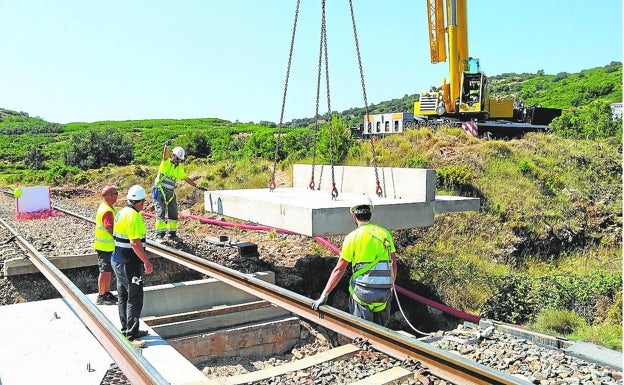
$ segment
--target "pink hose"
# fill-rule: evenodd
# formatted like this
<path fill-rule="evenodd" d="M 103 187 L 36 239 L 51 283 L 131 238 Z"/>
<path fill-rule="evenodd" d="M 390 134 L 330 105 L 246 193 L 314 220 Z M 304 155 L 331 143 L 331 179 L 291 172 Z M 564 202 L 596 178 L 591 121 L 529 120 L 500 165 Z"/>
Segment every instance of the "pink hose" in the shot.
<path fill-rule="evenodd" d="M 480 317 L 450 307 L 436 302 L 409 291 L 399 286 L 395 285 L 397 292 L 406 296 L 409 298 L 426 305 L 458 318 L 463 319 L 475 323 L 479 323 Z M 292 234 L 298 234 L 287 230 L 274 228 L 267 226 L 241 224 L 211 219 L 194 215 L 181 215 L 182 218 L 198 220 L 202 223 L 225 227 L 231 227 L 249 230 L 266 231 L 275 231 L 279 233 Z M 315 241 L 324 246 L 329 250 L 338 255 L 340 254 L 340 249 L 322 237 L 316 235 Z M 143 211 L 142 215 L 152 218 L 156 216 L 153 213 Z"/>

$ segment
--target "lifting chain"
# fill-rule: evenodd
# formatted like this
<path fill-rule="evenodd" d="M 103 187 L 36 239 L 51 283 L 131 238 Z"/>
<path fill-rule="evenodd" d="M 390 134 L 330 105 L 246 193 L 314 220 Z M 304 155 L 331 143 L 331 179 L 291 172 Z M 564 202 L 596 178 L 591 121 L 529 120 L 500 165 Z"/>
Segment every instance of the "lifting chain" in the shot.
<path fill-rule="evenodd" d="M 329 145 L 330 163 L 331 171 L 332 189 L 331 193 L 332 199 L 336 199 L 338 195 L 338 191 L 336 187 L 335 181 L 334 162 L 333 157 L 334 149 L 333 136 L 330 91 L 329 68 L 326 25 L 326 18 L 325 7 L 326 1 L 322 0 L 322 10 L 321 33 L 322 45 L 324 50 L 325 62 L 326 87 L 328 112 L 327 117 Z"/>
<path fill-rule="evenodd" d="M 280 143 L 281 135 L 281 131 L 283 124 L 283 120 L 289 79 L 293 53 L 294 44 L 295 40 L 298 17 L 300 5 L 300 0 L 297 0 L 295 13 L 293 25 L 291 41 L 286 75 L 282 102 L 281 109 L 280 118 L 278 126 L 278 133 L 276 141 L 276 145 L 274 155 L 274 161 L 272 173 L 270 181 L 269 186 L 271 192 L 275 189 L 276 185 L 275 179 Z"/>
<path fill-rule="evenodd" d="M 349 0 L 350 9 L 355 43 L 358 63 L 362 88 L 362 90 L 365 108 L 365 120 L 364 125 L 368 124 L 369 114 L 364 76 L 361 58 L 358 38 L 352 0 Z M 373 136 L 371 131 L 370 140 L 371 148 L 376 184 L 376 194 L 379 198 L 383 196 L 383 191 L 380 184 L 377 166 L 377 160 Z"/>
<path fill-rule="evenodd" d="M 322 24 L 321 29 L 319 47 L 318 72 L 317 70 L 317 86 L 315 108 L 315 122 L 313 140 L 313 147 L 311 175 L 311 179 L 309 185 L 309 189 L 314 190 L 315 186 L 315 174 L 316 152 L 316 148 L 319 119 L 320 90 L 322 68 L 323 51 L 324 33 L 324 29 Z M 320 190 L 320 183 L 319 188 Z"/>

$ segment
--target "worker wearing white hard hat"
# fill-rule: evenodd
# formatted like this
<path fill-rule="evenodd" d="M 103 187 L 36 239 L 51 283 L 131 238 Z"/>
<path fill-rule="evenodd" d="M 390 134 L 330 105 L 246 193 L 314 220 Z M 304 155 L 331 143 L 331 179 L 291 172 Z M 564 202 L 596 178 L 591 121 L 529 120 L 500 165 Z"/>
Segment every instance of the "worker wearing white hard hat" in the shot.
<path fill-rule="evenodd" d="M 182 147 L 176 146 L 170 153 L 169 149 L 170 141 L 168 140 L 165 144 L 162 158 L 152 190 L 152 196 L 156 213 L 155 227 L 157 240 L 163 240 L 167 232 L 172 240 L 179 240 L 177 233 L 178 210 L 175 189 L 177 180 L 183 180 L 190 185 L 204 191 L 207 189 L 200 187 L 196 184 L 195 179 L 187 176 L 182 165 L 185 158 L 185 151 Z"/>
<path fill-rule="evenodd" d="M 154 271 L 146 252 L 146 227 L 143 221 L 141 212 L 144 207 L 146 196 L 146 190 L 141 185 L 134 185 L 127 191 L 127 205 L 118 212 L 115 218 L 113 237 L 115 242 L 115 248 L 112 258 L 112 264 L 117 280 L 118 308 L 122 332 L 133 344 L 140 346 L 145 343 L 139 339 L 148 333 L 139 329 L 139 321 L 143 306 L 143 284 L 142 277 L 143 273 L 150 274 Z"/>
<path fill-rule="evenodd" d="M 354 200 L 350 208 L 350 213 L 357 228 L 345 237 L 338 262 L 332 272 L 320 297 L 313 303 L 312 308 L 316 310 L 323 304 L 327 302 L 328 296 L 340 281 L 346 270 L 347 266 L 351 265 L 353 273 L 349 283 L 349 307 L 350 313 L 356 316 L 376 323 L 385 326 L 389 320 L 392 291 L 397 271 L 396 251 L 392 236 L 388 230 L 371 222 L 373 203 L 368 196 L 364 195 Z"/>

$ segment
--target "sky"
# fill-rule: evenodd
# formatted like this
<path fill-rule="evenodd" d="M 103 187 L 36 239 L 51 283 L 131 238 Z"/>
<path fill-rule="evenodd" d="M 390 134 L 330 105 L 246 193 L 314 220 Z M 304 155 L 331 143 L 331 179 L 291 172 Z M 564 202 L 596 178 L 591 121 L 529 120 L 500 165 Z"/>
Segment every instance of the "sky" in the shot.
<path fill-rule="evenodd" d="M 119 0 L 97 1 L 73 0 L 0 0 L 0 108 L 23 112 L 57 123 L 115 120 L 212 118 L 243 122 L 280 121 L 296 0 Z M 469 0 L 467 7 L 469 55 L 480 59 L 481 69 L 490 76 L 506 73 L 573 73 L 622 60 L 622 0 Z M 439 85 L 448 74 L 448 63 L 430 64 L 427 22 L 427 0 L 353 0 L 367 101 L 368 105 L 421 92 Z M 314 116 L 320 33 L 320 0 L 301 0 L 282 122 Z M 338 111 L 365 105 L 356 53 L 348 0 L 326 0 L 326 18 L 331 110 Z M 325 114 L 328 110 L 324 74 L 319 111 Z"/>

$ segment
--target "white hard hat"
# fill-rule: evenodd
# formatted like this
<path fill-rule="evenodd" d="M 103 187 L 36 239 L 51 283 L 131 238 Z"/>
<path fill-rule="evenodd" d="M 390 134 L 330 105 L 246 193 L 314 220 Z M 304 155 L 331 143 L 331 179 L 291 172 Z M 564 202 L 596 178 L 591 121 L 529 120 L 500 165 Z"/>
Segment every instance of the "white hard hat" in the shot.
<path fill-rule="evenodd" d="M 142 186 L 138 185 L 133 185 L 128 191 L 127 195 L 127 199 L 130 201 L 137 201 L 144 200 L 146 197 L 146 192 L 144 188 Z"/>
<path fill-rule="evenodd" d="M 185 156 L 185 151 L 182 147 L 176 146 L 178 147 L 173 148 L 172 153 L 181 160 L 184 160 Z"/>
<path fill-rule="evenodd" d="M 357 214 L 361 214 L 371 212 L 374 206 L 370 198 L 366 195 L 362 195 L 354 200 L 350 208 L 351 213 Z"/>

